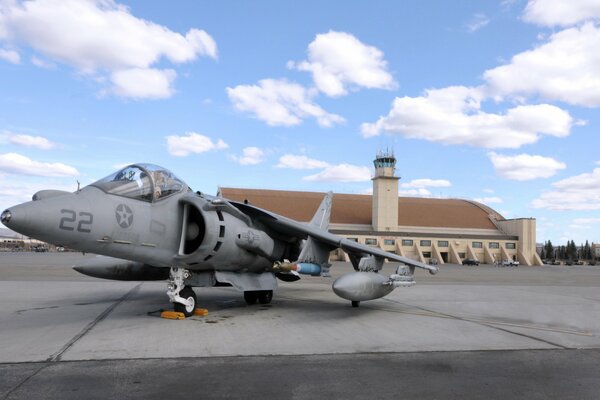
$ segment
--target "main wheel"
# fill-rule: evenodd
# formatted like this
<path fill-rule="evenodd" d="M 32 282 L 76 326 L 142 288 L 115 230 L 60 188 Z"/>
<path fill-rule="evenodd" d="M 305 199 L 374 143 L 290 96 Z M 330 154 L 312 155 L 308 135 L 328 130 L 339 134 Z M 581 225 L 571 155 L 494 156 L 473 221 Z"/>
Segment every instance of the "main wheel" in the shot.
<path fill-rule="evenodd" d="M 351 303 L 352 307 L 356 308 L 359 307 L 360 301 L 351 301 Z"/>
<path fill-rule="evenodd" d="M 185 317 L 189 317 L 193 315 L 196 307 L 197 298 L 195 293 L 191 287 L 187 286 L 179 292 L 179 296 L 189 301 L 191 304 L 187 306 L 180 303 L 174 303 L 174 311 L 183 313 Z"/>
<path fill-rule="evenodd" d="M 249 305 L 252 305 L 256 303 L 259 297 L 259 292 L 257 291 L 244 291 L 244 298 L 245 302 Z"/>
<path fill-rule="evenodd" d="M 268 304 L 271 302 L 273 295 L 273 291 L 271 290 L 263 290 L 258 293 L 258 300 L 260 304 Z"/>

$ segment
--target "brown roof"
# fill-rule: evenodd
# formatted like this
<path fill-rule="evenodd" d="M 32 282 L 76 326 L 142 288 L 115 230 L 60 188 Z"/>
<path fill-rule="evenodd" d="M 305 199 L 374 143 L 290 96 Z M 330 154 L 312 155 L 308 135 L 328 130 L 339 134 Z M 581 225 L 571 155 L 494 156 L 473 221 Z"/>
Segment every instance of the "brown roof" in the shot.
<path fill-rule="evenodd" d="M 399 212 L 398 225 L 403 226 L 489 229 L 496 229 L 495 225 L 489 220 L 489 214 L 496 214 L 499 221 L 504 219 L 500 214 L 485 205 L 471 201 L 455 199 L 444 199 L 400 197 L 398 201 Z M 323 198 L 324 193 L 291 191 L 227 188 L 220 188 L 221 196 L 236 201 L 242 201 L 247 200 L 253 205 L 299 221 L 310 221 Z M 372 225 L 372 195 L 340 194 L 335 193 L 333 197 L 331 222 L 339 224 L 353 224 Z"/>

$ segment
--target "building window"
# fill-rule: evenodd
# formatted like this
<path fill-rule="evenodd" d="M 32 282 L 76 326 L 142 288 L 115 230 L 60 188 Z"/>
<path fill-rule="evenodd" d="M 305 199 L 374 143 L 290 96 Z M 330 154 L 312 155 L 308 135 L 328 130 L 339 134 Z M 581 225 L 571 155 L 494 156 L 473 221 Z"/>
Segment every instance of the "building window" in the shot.
<path fill-rule="evenodd" d="M 409 239 L 403 239 L 402 242 L 402 246 L 413 246 L 413 240 Z"/>
<path fill-rule="evenodd" d="M 449 242 L 447 241 L 438 241 L 438 247 L 449 247 Z"/>
<path fill-rule="evenodd" d="M 420 246 L 425 247 L 430 247 L 431 245 L 431 240 L 421 240 L 420 242 Z"/>
<path fill-rule="evenodd" d="M 422 252 L 424 258 L 431 258 L 431 252 Z"/>
<path fill-rule="evenodd" d="M 384 239 L 384 245 L 389 245 L 387 246 L 394 245 L 395 245 L 395 240 L 393 239 Z"/>
<path fill-rule="evenodd" d="M 489 244 L 489 248 L 494 249 L 498 249 L 499 247 L 499 243 L 497 242 L 490 242 Z"/>
<path fill-rule="evenodd" d="M 460 252 L 458 253 L 459 257 L 459 258 L 464 259 L 466 257 L 466 253 L 462 252 Z"/>
<path fill-rule="evenodd" d="M 368 245 L 377 245 L 378 243 L 377 239 L 373 238 L 366 238 L 365 240 L 365 244 Z"/>
<path fill-rule="evenodd" d="M 516 244 L 514 243 L 506 243 L 506 249 L 516 249 Z"/>
<path fill-rule="evenodd" d="M 482 242 L 472 242 L 472 247 L 475 248 L 481 248 L 483 247 Z"/>
<path fill-rule="evenodd" d="M 358 242 L 358 238 L 347 238 L 349 241 Z"/>

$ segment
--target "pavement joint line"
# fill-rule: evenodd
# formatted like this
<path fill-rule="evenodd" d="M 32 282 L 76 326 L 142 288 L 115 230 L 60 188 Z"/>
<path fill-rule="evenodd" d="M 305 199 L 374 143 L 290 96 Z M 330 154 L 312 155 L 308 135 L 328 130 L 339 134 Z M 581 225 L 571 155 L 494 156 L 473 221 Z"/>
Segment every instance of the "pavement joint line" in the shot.
<path fill-rule="evenodd" d="M 569 350 L 570 348 L 566 346 L 543 339 L 534 336 L 516 332 L 488 324 L 483 323 L 482 325 L 491 327 L 491 328 L 519 336 L 520 336 L 545 343 L 565 350 Z"/>
<path fill-rule="evenodd" d="M 421 316 L 427 316 L 437 318 L 454 319 L 486 325 L 497 325 L 510 326 L 520 328 L 552 332 L 569 334 L 588 337 L 596 337 L 600 336 L 588 331 L 563 330 L 559 329 L 549 328 L 531 324 L 519 324 L 475 318 L 462 317 L 446 314 L 416 306 L 412 306 L 408 304 L 389 299 L 383 298 L 383 300 L 419 309 L 425 312 L 416 312 L 388 309 L 371 305 L 365 305 L 366 308 L 382 311 L 400 313 Z M 278 296 L 278 298 L 295 301 L 319 302 L 318 300 L 312 299 L 301 299 L 283 296 Z"/>
<path fill-rule="evenodd" d="M 598 337 L 594 333 L 586 331 L 564 330 L 544 327 L 531 324 L 530 325 L 510 323 L 506 322 L 456 316 L 439 312 L 389 299 L 382 298 L 382 300 L 425 311 L 420 313 L 416 312 L 397 310 L 392 310 L 371 305 L 367 305 L 364 307 L 381 311 L 400 313 L 421 316 L 427 316 L 437 318 L 454 319 L 483 325 L 498 329 L 510 333 L 541 341 L 561 348 L 568 349 L 567 347 L 535 337 L 498 328 L 495 325 L 509 326 L 519 328 L 569 334 L 587 337 Z M 304 299 L 294 298 L 287 296 L 278 296 L 278 298 L 295 301 L 319 302 L 318 300 L 312 299 Z"/>
<path fill-rule="evenodd" d="M 368 308 L 374 309 L 382 311 L 401 313 L 405 314 L 438 318 L 451 319 L 458 319 L 467 322 L 473 322 L 488 325 L 501 325 L 527 329 L 538 330 L 552 332 L 569 334 L 588 337 L 596 337 L 600 336 L 588 331 L 581 331 L 557 329 L 544 327 L 532 324 L 520 324 L 498 321 L 475 318 L 462 317 L 447 315 L 433 311 L 419 312 L 414 312 L 397 310 L 368 306 Z"/>
<path fill-rule="evenodd" d="M 217 355 L 165 357 L 140 357 L 114 358 L 98 358 L 63 360 L 59 364 L 97 363 L 132 361 L 135 362 L 142 361 L 183 360 L 210 360 L 219 359 L 223 360 L 234 359 L 269 358 L 300 358 L 315 357 L 342 356 L 360 356 L 401 355 L 420 354 L 473 353 L 498 353 L 521 352 L 525 351 L 530 352 L 555 352 L 559 351 L 574 352 L 585 350 L 586 351 L 600 352 L 600 347 L 578 348 L 561 348 L 533 347 L 528 349 L 516 348 L 476 349 L 440 350 L 389 351 L 341 352 L 315 353 L 283 354 L 261 354 L 239 355 Z M 28 361 L 24 362 L 12 362 L 0 363 L 0 365 L 27 364 L 44 364 L 35 372 L 29 377 L 32 377 L 45 368 L 52 367 L 57 364 L 46 361 Z"/>
<path fill-rule="evenodd" d="M 485 326 L 508 333 L 548 344 L 566 350 L 570 348 L 541 338 L 539 338 L 534 336 L 516 332 L 496 326 L 495 326 L 493 322 L 480 322 L 475 320 L 471 320 L 445 313 L 439 312 L 422 307 L 418 306 L 414 306 L 409 304 L 389 299 L 382 299 L 384 300 L 395 303 L 404 305 L 409 307 L 413 307 L 427 312 L 439 314 L 441 316 L 466 322 L 469 322 Z"/>
<path fill-rule="evenodd" d="M 47 362 L 56 362 L 60 361 L 63 354 L 67 351 L 78 341 L 82 338 L 88 333 L 99 323 L 107 317 L 115 308 L 134 294 L 140 289 L 143 284 L 143 281 L 131 289 L 120 298 L 112 304 L 100 314 L 69 341 L 57 352 L 48 357 Z"/>
<path fill-rule="evenodd" d="M 579 299 L 583 299 L 592 301 L 596 302 L 600 302 L 600 298 L 589 297 L 585 296 L 575 296 L 571 294 L 559 293 L 554 292 L 552 295 L 555 296 L 565 297 Z M 519 289 L 519 290 L 515 289 L 516 286 L 507 286 L 505 287 L 509 290 L 518 291 L 523 291 Z M 587 287 L 593 289 L 597 289 L 593 286 L 584 286 L 582 287 Z M 561 286 L 553 286 L 556 287 L 563 287 Z M 531 290 L 528 290 L 529 293 L 531 293 Z M 545 294 L 541 293 L 537 292 L 537 293 L 541 294 Z"/>

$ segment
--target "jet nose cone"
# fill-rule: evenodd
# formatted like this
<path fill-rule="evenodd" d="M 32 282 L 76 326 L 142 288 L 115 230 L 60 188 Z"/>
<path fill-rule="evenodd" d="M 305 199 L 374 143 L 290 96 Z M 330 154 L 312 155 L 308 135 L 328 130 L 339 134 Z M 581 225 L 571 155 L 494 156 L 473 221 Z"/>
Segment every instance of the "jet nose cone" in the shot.
<path fill-rule="evenodd" d="M 18 232 L 22 234 L 28 234 L 21 231 L 29 227 L 29 222 L 28 209 L 27 204 L 22 204 L 13 206 L 8 209 L 4 210 L 0 216 L 0 220 L 5 226 L 14 231 Z"/>
<path fill-rule="evenodd" d="M 8 226 L 8 224 L 12 218 L 12 214 L 10 210 L 8 209 L 4 211 L 3 211 L 1 215 L 0 216 L 0 220 L 4 225 Z"/>

